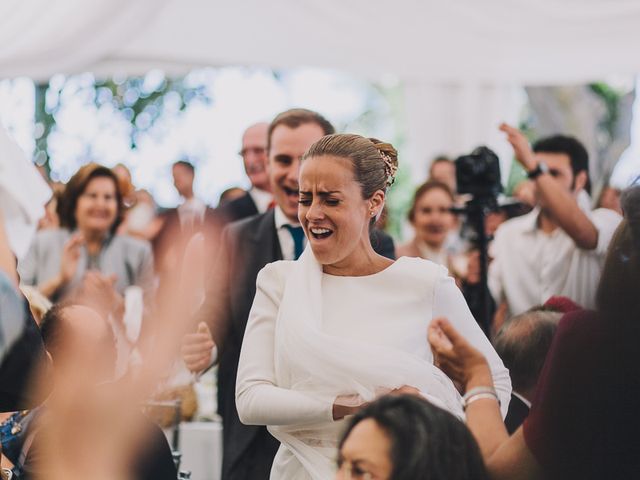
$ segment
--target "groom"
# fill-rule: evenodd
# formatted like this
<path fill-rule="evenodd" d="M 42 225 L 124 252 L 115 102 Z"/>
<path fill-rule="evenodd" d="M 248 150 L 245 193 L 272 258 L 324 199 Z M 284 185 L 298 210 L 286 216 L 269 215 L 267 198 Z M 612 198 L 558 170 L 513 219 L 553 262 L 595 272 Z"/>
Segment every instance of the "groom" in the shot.
<path fill-rule="evenodd" d="M 229 225 L 222 234 L 221 247 L 214 272 L 207 289 L 205 302 L 196 315 L 196 321 L 199 325 L 198 333 L 187 335 L 183 341 L 183 358 L 192 371 L 202 371 L 218 359 L 218 409 L 223 421 L 223 455 L 222 478 L 226 480 L 255 480 L 268 479 L 272 462 L 280 443 L 262 426 L 247 426 L 240 422 L 235 404 L 235 392 L 237 369 L 244 332 L 255 294 L 257 273 L 267 264 L 279 260 L 292 260 L 297 258 L 304 248 L 305 238 L 297 217 L 298 203 L 298 177 L 301 157 L 311 145 L 325 135 L 334 133 L 334 127 L 318 113 L 303 109 L 292 109 L 279 114 L 271 123 L 268 130 L 268 167 L 271 186 L 276 206 L 267 212 Z M 394 248 L 392 239 L 381 231 L 373 231 L 372 242 L 378 253 L 393 258 Z M 211 352 L 211 337 L 218 348 Z"/>

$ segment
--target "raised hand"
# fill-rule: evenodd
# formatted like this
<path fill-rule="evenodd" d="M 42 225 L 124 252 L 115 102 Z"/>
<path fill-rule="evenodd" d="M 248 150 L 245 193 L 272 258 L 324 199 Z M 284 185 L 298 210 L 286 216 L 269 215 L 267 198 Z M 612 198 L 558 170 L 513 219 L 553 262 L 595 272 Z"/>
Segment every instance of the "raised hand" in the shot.
<path fill-rule="evenodd" d="M 436 318 L 431 323 L 428 329 L 428 338 L 434 357 L 434 363 L 450 377 L 453 381 L 458 382 L 467 390 L 477 385 L 489 386 L 493 385 L 491 373 L 485 357 L 477 350 L 469 344 L 445 318 Z"/>
<path fill-rule="evenodd" d="M 65 244 L 62 253 L 60 271 L 60 278 L 63 284 L 68 283 L 74 276 L 76 272 L 81 248 L 85 243 L 83 235 L 80 233 L 75 233 Z"/>
<path fill-rule="evenodd" d="M 212 361 L 212 350 L 215 345 L 210 331 L 206 323 L 199 322 L 196 333 L 184 335 L 181 346 L 181 355 L 188 369 L 192 372 L 196 373 L 205 369 L 211 365 Z"/>
<path fill-rule="evenodd" d="M 499 128 L 503 132 L 507 134 L 507 139 L 512 146 L 517 160 L 527 172 L 535 169 L 537 165 L 533 152 L 526 137 L 520 130 L 505 123 L 502 123 Z"/>

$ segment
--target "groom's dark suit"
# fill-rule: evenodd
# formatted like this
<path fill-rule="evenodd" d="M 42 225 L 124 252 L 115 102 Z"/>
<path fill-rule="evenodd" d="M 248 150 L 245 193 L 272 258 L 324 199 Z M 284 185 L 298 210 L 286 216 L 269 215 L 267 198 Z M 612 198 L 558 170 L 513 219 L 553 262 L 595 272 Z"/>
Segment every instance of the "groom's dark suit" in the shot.
<path fill-rule="evenodd" d="M 197 314 L 197 322 L 204 321 L 210 326 L 214 340 L 219 349 L 218 390 L 218 410 L 223 420 L 223 480 L 268 480 L 272 461 L 279 444 L 263 426 L 247 426 L 240 422 L 235 404 L 235 389 L 239 357 L 246 324 L 256 291 L 256 279 L 259 272 L 265 265 L 283 258 L 275 223 L 274 209 L 265 213 L 230 224 L 223 232 L 216 264 L 207 289 L 205 302 Z M 372 235 L 372 242 L 377 252 L 393 258 L 393 240 L 381 231 L 374 231 Z"/>

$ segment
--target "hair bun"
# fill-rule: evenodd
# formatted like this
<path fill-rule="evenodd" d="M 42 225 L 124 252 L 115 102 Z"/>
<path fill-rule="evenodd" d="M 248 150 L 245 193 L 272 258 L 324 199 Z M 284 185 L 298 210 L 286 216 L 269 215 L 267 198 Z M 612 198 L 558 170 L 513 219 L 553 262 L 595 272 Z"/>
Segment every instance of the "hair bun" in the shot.
<path fill-rule="evenodd" d="M 387 187 L 390 187 L 395 181 L 396 175 L 398 168 L 398 154 L 395 148 L 390 143 L 386 143 L 374 138 L 369 138 L 369 139 L 380 153 L 381 157 L 385 164 L 385 170 L 387 177 Z"/>

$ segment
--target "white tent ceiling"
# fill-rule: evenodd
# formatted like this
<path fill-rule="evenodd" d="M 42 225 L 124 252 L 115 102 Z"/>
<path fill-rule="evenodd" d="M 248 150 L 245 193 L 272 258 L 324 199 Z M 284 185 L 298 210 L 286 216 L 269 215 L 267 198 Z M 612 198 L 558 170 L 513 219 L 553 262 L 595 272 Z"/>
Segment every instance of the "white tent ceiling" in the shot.
<path fill-rule="evenodd" d="M 441 152 L 459 153 L 483 142 L 508 153 L 495 128 L 500 120 L 516 121 L 515 87 L 523 85 L 579 83 L 602 79 L 614 74 L 629 75 L 640 73 L 640 0 L 231 0 L 4 0 L 0 2 L 0 79 L 25 75 L 43 81 L 56 73 L 141 74 L 155 67 L 177 75 L 199 66 L 250 65 L 277 67 L 311 66 L 338 69 L 375 80 L 390 75 L 404 82 L 407 120 L 408 150 L 417 174 L 423 175 L 426 158 Z"/>
<path fill-rule="evenodd" d="M 184 70 L 195 66 L 252 64 L 276 67 L 309 66 L 329 67 L 372 77 L 389 74 L 405 80 L 456 83 L 554 84 L 598 79 L 611 74 L 632 74 L 640 71 L 640 56 L 636 51 L 640 41 L 640 1 L 636 0 L 335 0 L 90 0 L 5 0 L 0 3 L 0 78 L 26 75 L 43 80 L 54 74 L 88 70 L 110 73 L 117 69 L 130 73 L 156 67 Z"/>

